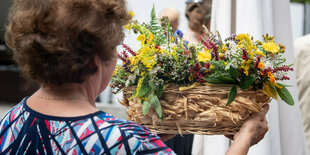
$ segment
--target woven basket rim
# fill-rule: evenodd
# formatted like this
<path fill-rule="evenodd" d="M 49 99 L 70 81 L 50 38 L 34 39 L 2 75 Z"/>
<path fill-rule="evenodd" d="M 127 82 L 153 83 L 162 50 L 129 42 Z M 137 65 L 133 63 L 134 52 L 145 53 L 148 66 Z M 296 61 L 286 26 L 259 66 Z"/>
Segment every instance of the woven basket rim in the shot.
<path fill-rule="evenodd" d="M 202 85 L 198 85 L 193 87 L 194 88 L 189 88 L 185 90 L 180 90 L 178 89 L 185 86 L 183 86 L 175 84 L 167 84 L 168 86 L 163 91 L 163 92 L 167 92 L 172 90 L 175 91 L 179 91 L 183 93 L 195 93 L 191 90 L 207 87 L 212 87 L 216 89 L 221 88 L 226 88 L 230 90 L 235 85 L 229 84 L 219 84 L 203 83 Z M 256 90 L 249 88 L 245 90 L 243 90 L 239 87 L 237 87 L 237 93 L 239 94 L 246 93 L 248 94 L 253 93 L 258 94 L 256 93 L 261 93 L 266 94 L 260 89 Z M 131 93 L 132 93 L 137 86 L 132 86 L 128 87 L 124 87 L 122 90 L 124 94 L 124 92 Z M 166 90 L 169 89 L 171 90 Z"/>
<path fill-rule="evenodd" d="M 138 98 L 132 98 L 128 100 L 132 95 L 132 93 L 136 87 L 135 86 L 123 88 L 123 93 L 125 102 L 121 103 L 125 106 L 127 106 L 129 119 L 138 123 L 144 125 L 154 132 L 170 134 L 195 134 L 214 135 L 233 134 L 237 132 L 244 121 L 249 117 L 251 113 L 261 111 L 263 105 L 270 102 L 270 97 L 260 90 L 254 90 L 248 89 L 243 91 L 239 87 L 235 101 L 231 105 L 226 106 L 227 97 L 232 85 L 220 84 L 209 84 L 201 85 L 185 90 L 179 91 L 180 86 L 175 84 L 171 84 L 163 91 L 163 95 L 160 99 L 160 103 L 163 108 L 163 114 L 165 115 L 164 122 L 161 122 L 157 116 L 155 111 L 151 108 L 147 115 L 142 115 L 142 104 L 140 103 Z"/>

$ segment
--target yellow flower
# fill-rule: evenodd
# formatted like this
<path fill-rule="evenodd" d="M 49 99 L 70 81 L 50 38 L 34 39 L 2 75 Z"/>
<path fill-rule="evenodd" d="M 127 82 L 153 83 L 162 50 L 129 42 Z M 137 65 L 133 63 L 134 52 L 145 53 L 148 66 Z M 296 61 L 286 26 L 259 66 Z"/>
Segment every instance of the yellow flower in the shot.
<path fill-rule="evenodd" d="M 148 44 L 153 41 L 154 37 L 154 36 L 155 35 L 151 34 L 148 39 L 147 42 Z"/>
<path fill-rule="evenodd" d="M 145 41 L 145 35 L 140 35 L 137 37 L 137 41 Z"/>
<path fill-rule="evenodd" d="M 236 48 L 244 48 L 249 52 L 251 52 L 254 47 L 255 49 L 255 46 L 253 44 L 249 34 L 239 34 L 235 39 L 239 40 L 238 45 L 240 45 Z"/>
<path fill-rule="evenodd" d="M 265 50 L 273 53 L 278 53 L 280 49 L 278 45 L 277 45 L 273 42 L 266 42 L 268 43 L 263 43 L 262 46 Z"/>
<path fill-rule="evenodd" d="M 227 48 L 226 44 L 223 44 L 222 49 L 223 53 L 224 52 L 228 49 Z"/>
<path fill-rule="evenodd" d="M 258 67 L 258 68 L 262 70 L 265 66 L 263 62 L 259 62 Z"/>
<path fill-rule="evenodd" d="M 249 74 L 249 72 L 250 66 L 248 65 L 244 66 L 239 67 L 244 70 L 244 74 L 248 76 Z"/>
<path fill-rule="evenodd" d="M 202 62 L 206 62 L 211 60 L 212 59 L 212 55 L 211 55 L 210 51 L 206 50 L 208 51 L 200 52 L 198 52 L 197 55 L 198 61 Z"/>
<path fill-rule="evenodd" d="M 172 51 L 169 53 L 168 54 L 173 56 L 174 58 L 177 62 L 178 63 L 179 63 L 178 60 L 177 51 L 176 53 L 177 48 L 175 45 L 173 48 L 172 46 Z"/>
<path fill-rule="evenodd" d="M 250 39 L 250 38 L 249 34 L 238 34 L 240 35 L 236 36 L 236 39 L 241 41 L 244 40 L 249 41 Z"/>
<path fill-rule="evenodd" d="M 125 25 L 124 24 L 124 28 L 130 30 L 132 29 L 132 25 L 129 23 Z"/>
<path fill-rule="evenodd" d="M 155 62 L 155 57 L 154 52 L 155 54 L 156 50 L 155 48 L 151 48 L 148 46 L 142 46 L 139 51 L 139 55 L 137 55 L 137 59 L 142 62 L 143 65 L 150 71 L 152 68 L 154 64 L 155 66 L 156 60 Z"/>
<path fill-rule="evenodd" d="M 116 74 L 120 71 L 120 67 L 121 66 L 117 65 L 115 70 L 114 71 L 112 75 L 114 76 Z"/>
<path fill-rule="evenodd" d="M 135 15 L 134 12 L 130 11 L 127 13 L 132 17 L 136 16 Z"/>
<path fill-rule="evenodd" d="M 265 56 L 264 52 L 256 50 L 255 53 L 257 55 L 259 55 L 265 57 Z"/>
<path fill-rule="evenodd" d="M 131 63 L 132 64 L 136 64 L 136 57 L 134 56 L 130 57 L 129 59 Z"/>
<path fill-rule="evenodd" d="M 178 50 L 177 49 L 177 46 L 173 46 L 172 49 L 174 51 Z"/>
<path fill-rule="evenodd" d="M 144 44 L 145 40 L 145 35 L 140 35 L 137 37 L 137 41 L 141 41 L 141 46 Z"/>

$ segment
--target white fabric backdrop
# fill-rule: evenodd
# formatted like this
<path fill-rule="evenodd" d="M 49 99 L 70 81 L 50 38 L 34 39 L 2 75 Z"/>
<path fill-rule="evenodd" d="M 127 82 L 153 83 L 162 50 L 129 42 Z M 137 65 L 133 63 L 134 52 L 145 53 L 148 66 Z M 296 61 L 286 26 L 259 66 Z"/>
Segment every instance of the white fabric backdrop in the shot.
<path fill-rule="evenodd" d="M 257 39 L 261 39 L 261 35 L 267 33 L 271 35 L 275 35 L 276 41 L 283 43 L 286 47 L 286 55 L 288 63 L 293 63 L 294 61 L 293 43 L 290 16 L 290 4 L 289 0 L 214 0 L 213 5 L 211 26 L 211 30 L 219 30 L 223 37 L 226 37 L 233 33 L 250 33 Z M 305 141 L 298 101 L 298 94 L 295 73 L 292 73 L 288 76 L 292 79 L 286 83 L 295 86 L 290 89 L 295 101 L 295 106 L 292 107 L 287 105 L 281 101 L 280 102 L 272 101 L 270 104 L 270 109 L 267 115 L 267 119 L 269 123 L 269 130 L 263 140 L 258 144 L 250 148 L 249 155 L 306 155 L 308 152 Z M 192 155 L 223 155 L 229 146 L 229 141 L 224 136 L 195 136 L 194 141 Z"/>

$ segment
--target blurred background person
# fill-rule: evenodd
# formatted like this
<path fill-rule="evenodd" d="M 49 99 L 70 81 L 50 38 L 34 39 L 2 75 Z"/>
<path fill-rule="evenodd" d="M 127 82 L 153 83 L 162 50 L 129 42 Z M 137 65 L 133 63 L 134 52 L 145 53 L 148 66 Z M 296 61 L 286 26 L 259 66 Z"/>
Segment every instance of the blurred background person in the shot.
<path fill-rule="evenodd" d="M 178 29 L 179 25 L 179 21 L 180 13 L 177 9 L 172 7 L 167 7 L 169 8 L 165 8 L 164 11 L 163 9 L 159 16 L 159 19 L 166 16 L 170 21 L 172 28 L 173 32 L 176 32 Z"/>
<path fill-rule="evenodd" d="M 186 41 L 187 39 L 189 42 L 198 43 L 204 31 L 202 25 L 204 25 L 209 29 L 210 29 L 212 2 L 212 0 L 187 0 L 186 3 L 187 3 L 186 7 L 186 11 L 185 15 L 188 20 L 188 29 L 184 36 Z"/>
<path fill-rule="evenodd" d="M 300 105 L 301 113 L 303 118 L 303 122 L 307 143 L 309 149 L 310 147 L 310 94 L 310 62 L 310 34 L 309 34 L 295 40 L 294 46 L 295 50 L 296 62 L 297 83 L 299 92 L 298 96 Z"/>

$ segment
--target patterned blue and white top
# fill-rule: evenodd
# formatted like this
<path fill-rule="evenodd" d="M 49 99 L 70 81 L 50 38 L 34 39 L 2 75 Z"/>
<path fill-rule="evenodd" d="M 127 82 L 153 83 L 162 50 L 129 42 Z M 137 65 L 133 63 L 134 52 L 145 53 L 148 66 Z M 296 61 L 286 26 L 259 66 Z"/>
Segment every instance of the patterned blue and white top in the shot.
<path fill-rule="evenodd" d="M 26 103 L 27 98 L 24 98 L 19 104 L 10 110 L 0 122 L 0 154 L 122 154 L 156 154 L 160 155 L 171 154 L 175 154 L 171 149 L 166 146 L 156 134 L 151 132 L 145 127 L 137 124 L 133 122 L 122 119 L 116 118 L 104 112 L 100 111 L 85 116 L 75 117 L 57 117 L 44 115 L 37 112 L 28 107 Z"/>

